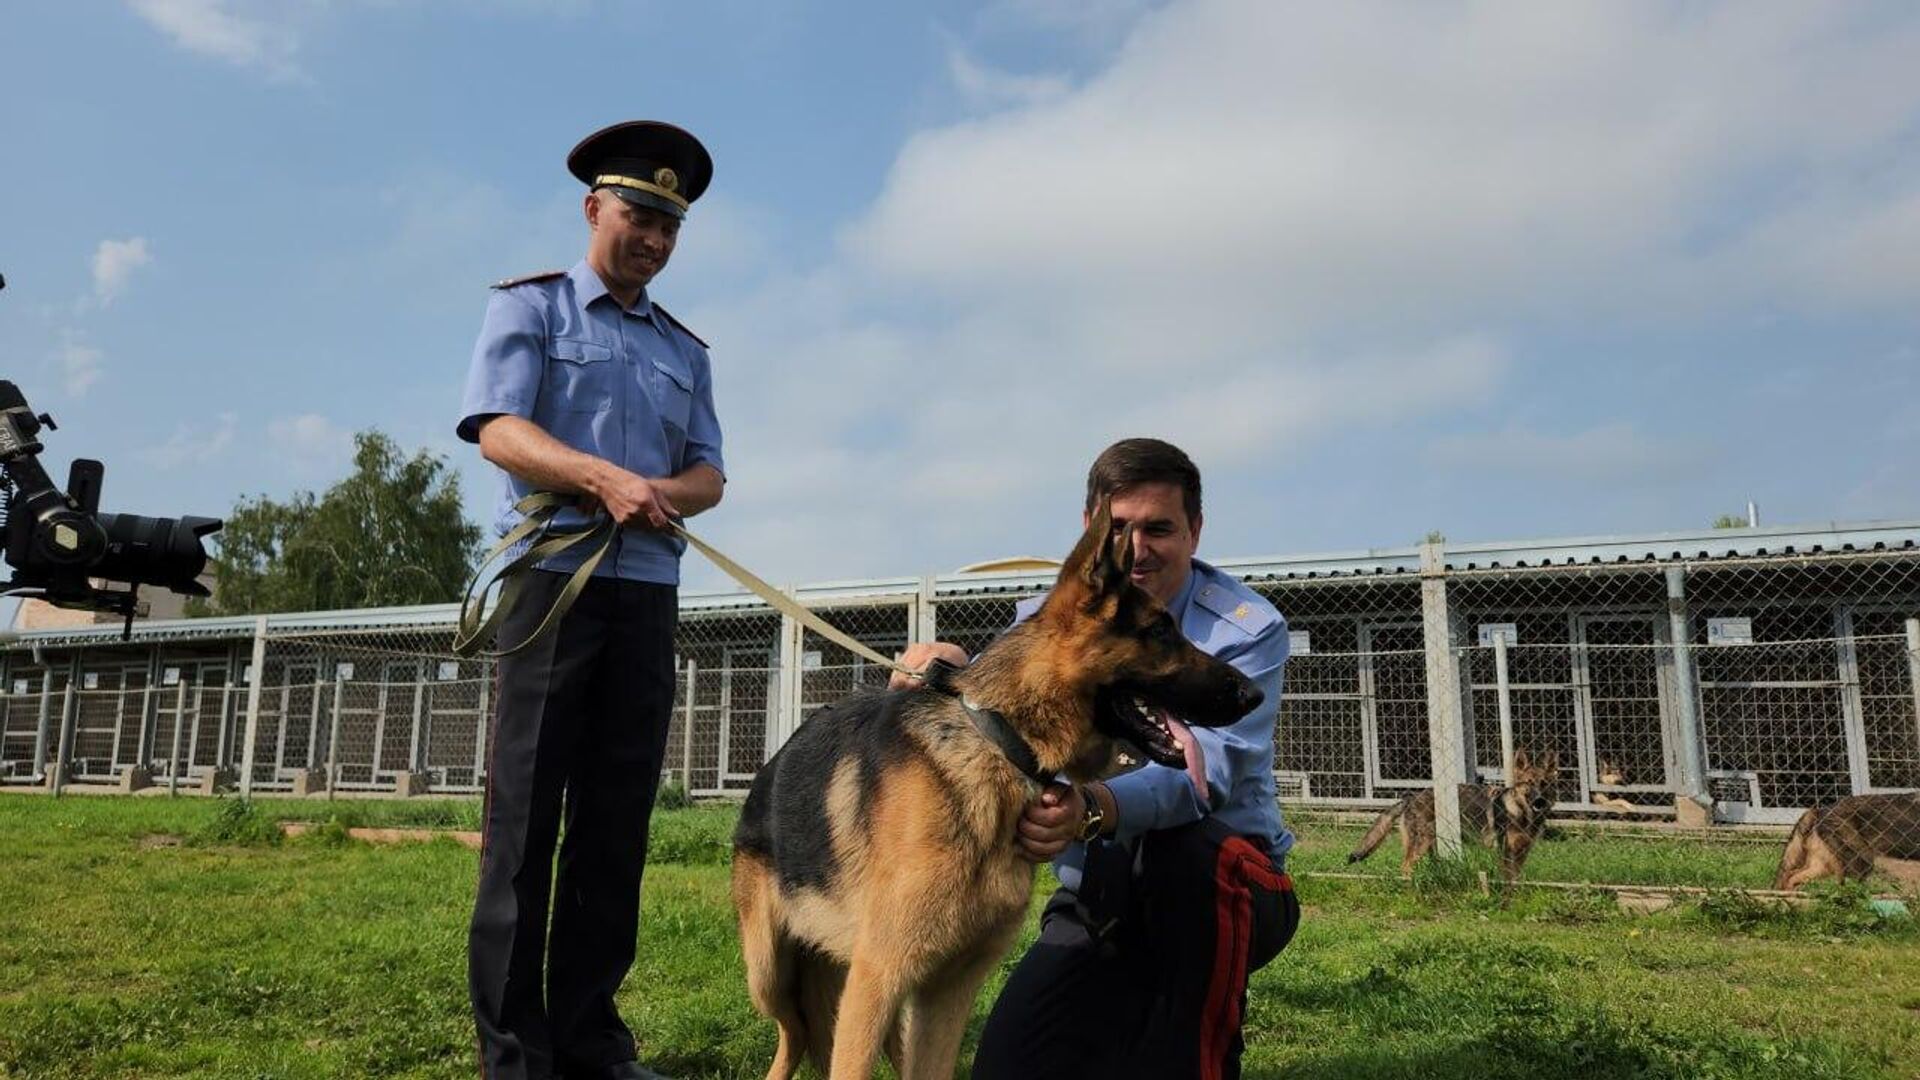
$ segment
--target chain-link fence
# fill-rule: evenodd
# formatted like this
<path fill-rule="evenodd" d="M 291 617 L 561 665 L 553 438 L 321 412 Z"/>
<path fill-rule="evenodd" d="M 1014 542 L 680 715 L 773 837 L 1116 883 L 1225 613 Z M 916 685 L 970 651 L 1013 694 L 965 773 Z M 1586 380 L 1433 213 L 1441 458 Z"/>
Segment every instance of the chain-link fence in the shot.
<path fill-rule="evenodd" d="M 1920 648 L 1920 555 L 1913 539 L 1894 547 L 1775 554 L 1662 552 L 1641 544 L 1632 559 L 1427 547 L 1339 561 L 1280 560 L 1226 564 L 1287 616 L 1292 639 L 1274 761 L 1282 805 L 1298 820 L 1326 810 L 1336 832 L 1427 791 L 1443 851 L 1486 830 L 1475 789 L 1503 786 L 1517 752 L 1555 763 L 1547 791 L 1556 838 L 1594 835 L 1703 845 L 1725 842 L 1776 848 L 1805 811 L 1814 862 L 1854 877 L 1920 854 Z M 148 624 L 127 644 L 107 631 L 33 633 L 0 653 L 0 784 L 335 794 L 474 794 L 485 787 L 495 665 L 450 653 L 451 608 Z M 687 597 L 676 637 L 677 690 L 663 771 L 698 797 L 738 795 L 796 726 L 828 702 L 884 684 L 888 673 L 746 595 Z M 1048 574 L 1028 572 L 797 589 L 796 597 L 834 626 L 884 654 L 937 638 L 976 652 L 1011 622 L 1017 601 L 1047 588 Z M 1574 866 L 1555 870 L 1581 880 L 1640 873 Z M 1647 874 L 1686 879 L 1685 858 Z"/>

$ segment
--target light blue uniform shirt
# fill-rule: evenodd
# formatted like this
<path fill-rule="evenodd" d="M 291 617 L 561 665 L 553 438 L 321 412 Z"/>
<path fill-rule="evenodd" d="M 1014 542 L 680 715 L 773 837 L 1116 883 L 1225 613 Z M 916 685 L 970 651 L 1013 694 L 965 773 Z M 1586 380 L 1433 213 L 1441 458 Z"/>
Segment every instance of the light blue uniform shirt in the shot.
<path fill-rule="evenodd" d="M 457 433 L 465 441 L 478 442 L 479 421 L 490 415 L 509 414 L 528 419 L 565 444 L 648 478 L 671 477 L 700 462 L 723 472 L 721 434 L 713 402 L 710 362 L 703 344 L 642 292 L 632 308 L 622 309 L 584 259 L 566 273 L 537 276 L 493 289 L 472 358 Z M 644 529 L 622 529 L 594 576 L 678 585 L 682 540 Z M 518 522 L 512 506 L 534 488 L 523 480 L 508 473 L 495 525 L 501 535 Z M 572 571 L 586 555 L 576 547 L 541 564 L 543 569 Z M 557 530 L 585 528 L 590 519 L 570 508 L 554 519 Z"/>
<path fill-rule="evenodd" d="M 1228 727 L 1188 729 L 1204 751 L 1212 809 L 1204 808 L 1184 770 L 1151 763 L 1107 781 L 1117 809 L 1115 839 L 1130 846 L 1142 833 L 1185 825 L 1209 814 L 1235 832 L 1265 843 L 1280 869 L 1294 842 L 1279 809 L 1274 778 L 1275 731 L 1289 641 L 1285 619 L 1268 601 L 1229 575 L 1195 558 L 1187 584 L 1168 609 L 1189 640 L 1200 650 L 1236 667 L 1264 693 L 1261 705 Z M 1055 859 L 1054 870 L 1063 887 L 1078 890 L 1085 847 L 1076 841 Z M 1016 624 L 1037 611 L 1045 596 L 1022 601 L 1016 608 Z"/>

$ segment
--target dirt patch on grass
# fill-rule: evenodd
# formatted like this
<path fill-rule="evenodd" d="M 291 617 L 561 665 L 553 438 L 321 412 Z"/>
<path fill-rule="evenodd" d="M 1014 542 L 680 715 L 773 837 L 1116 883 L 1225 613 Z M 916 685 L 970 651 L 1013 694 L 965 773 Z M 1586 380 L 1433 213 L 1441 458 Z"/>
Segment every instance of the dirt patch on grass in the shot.
<path fill-rule="evenodd" d="M 345 830 L 349 838 L 369 843 L 382 844 L 429 841 L 446 836 L 471 849 L 480 850 L 482 836 L 478 831 L 385 827 L 353 827 Z M 301 822 L 282 822 L 279 827 L 287 837 L 297 837 L 321 827 L 313 824 Z"/>
<path fill-rule="evenodd" d="M 1650 914 L 1666 910 L 1674 905 L 1675 899 L 1671 894 L 1658 892 L 1638 892 L 1621 890 L 1615 894 L 1615 900 L 1620 910 L 1632 914 Z"/>

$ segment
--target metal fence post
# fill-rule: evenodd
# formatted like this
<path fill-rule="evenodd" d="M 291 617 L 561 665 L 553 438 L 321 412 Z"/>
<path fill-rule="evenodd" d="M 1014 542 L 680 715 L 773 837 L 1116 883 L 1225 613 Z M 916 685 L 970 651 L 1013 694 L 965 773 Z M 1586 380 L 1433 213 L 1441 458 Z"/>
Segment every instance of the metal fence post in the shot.
<path fill-rule="evenodd" d="M 267 632 L 267 616 L 256 617 L 249 673 L 245 724 L 239 782 L 240 796 L 245 799 L 251 795 L 257 741 L 261 688 L 264 679 Z"/>
<path fill-rule="evenodd" d="M 1421 593 L 1428 708 L 1429 747 L 1434 788 L 1436 848 L 1442 857 L 1457 858 L 1460 852 L 1459 788 L 1467 759 L 1465 729 L 1451 619 L 1447 599 L 1447 583 L 1442 544 L 1430 541 L 1421 546 Z"/>
<path fill-rule="evenodd" d="M 1866 794 L 1871 786 L 1868 744 L 1860 679 L 1860 665 L 1855 626 L 1851 610 L 1839 606 L 1834 613 L 1833 633 L 1841 697 L 1841 711 L 1845 738 L 1851 794 Z"/>
<path fill-rule="evenodd" d="M 1515 754 L 1506 635 L 1496 631 L 1492 636 L 1494 654 L 1497 698 L 1502 760 L 1503 782 L 1511 785 L 1514 781 L 1514 758 Z"/>
<path fill-rule="evenodd" d="M 1911 693 L 1915 709 L 1916 738 L 1920 740 L 1920 618 L 1908 618 L 1905 622 L 1908 667 Z"/>
<path fill-rule="evenodd" d="M 43 781 L 46 777 L 47 751 L 51 722 L 52 666 L 42 663 L 40 676 L 41 690 L 35 733 L 33 756 L 33 775 Z"/>
<path fill-rule="evenodd" d="M 1713 801 L 1707 791 L 1703 733 L 1701 727 L 1698 687 L 1691 651 L 1692 636 L 1690 614 L 1685 592 L 1685 569 L 1674 565 L 1665 571 L 1666 587 L 1672 649 L 1679 744 L 1681 796 L 1702 808 L 1710 808 Z"/>
<path fill-rule="evenodd" d="M 327 797 L 329 801 L 333 801 L 338 783 L 337 745 L 339 733 L 341 708 L 344 695 L 345 676 L 337 661 L 326 758 Z"/>
<path fill-rule="evenodd" d="M 692 752 L 696 722 L 697 662 L 688 656 L 685 667 L 686 688 L 683 703 L 683 785 L 690 794 L 695 789 L 691 773 L 692 767 Z"/>
<path fill-rule="evenodd" d="M 493 724 L 490 697 L 493 679 L 493 671 L 483 669 L 479 687 L 473 763 L 474 785 L 482 788 L 486 787 L 486 754 Z"/>
<path fill-rule="evenodd" d="M 770 758 L 791 735 L 800 722 L 801 685 L 800 668 L 802 648 L 802 627 L 795 619 L 783 614 L 781 620 L 780 649 L 779 698 L 776 711 L 776 738 L 771 740 L 765 752 Z"/>
<path fill-rule="evenodd" d="M 147 671 L 142 696 L 140 728 L 135 762 L 142 767 L 149 767 L 158 753 L 154 743 L 157 732 L 157 720 L 160 707 L 159 696 L 162 674 L 158 644 L 149 647 L 147 659 Z"/>
<path fill-rule="evenodd" d="M 914 620 L 910 641 L 928 643 L 939 640 L 938 635 L 935 584 L 935 577 L 928 575 L 921 578 L 918 592 L 916 616 Z"/>
<path fill-rule="evenodd" d="M 180 752 L 181 732 L 185 722 L 186 693 L 189 681 L 183 671 L 176 683 L 176 696 L 175 711 L 168 768 L 169 778 L 169 796 L 177 795 L 180 770 Z"/>
<path fill-rule="evenodd" d="M 72 761 L 77 723 L 79 670 L 81 666 L 81 655 L 77 650 L 71 659 L 64 695 L 60 730 L 52 780 L 52 792 L 56 797 L 62 793 L 67 776 L 73 769 Z"/>
<path fill-rule="evenodd" d="M 416 667 L 416 678 L 412 708 L 413 728 L 409 751 L 408 772 L 424 773 L 430 734 L 430 715 L 425 704 L 428 675 L 427 668 L 428 662 L 424 661 Z"/>

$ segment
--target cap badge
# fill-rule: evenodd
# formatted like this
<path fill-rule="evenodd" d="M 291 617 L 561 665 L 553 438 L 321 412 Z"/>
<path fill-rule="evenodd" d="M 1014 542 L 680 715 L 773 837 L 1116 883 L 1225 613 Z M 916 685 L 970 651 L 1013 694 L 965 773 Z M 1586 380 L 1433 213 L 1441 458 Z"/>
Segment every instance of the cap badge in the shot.
<path fill-rule="evenodd" d="M 676 192 L 678 188 L 678 176 L 672 168 L 662 167 L 655 170 L 653 178 L 656 185 L 668 192 Z"/>

